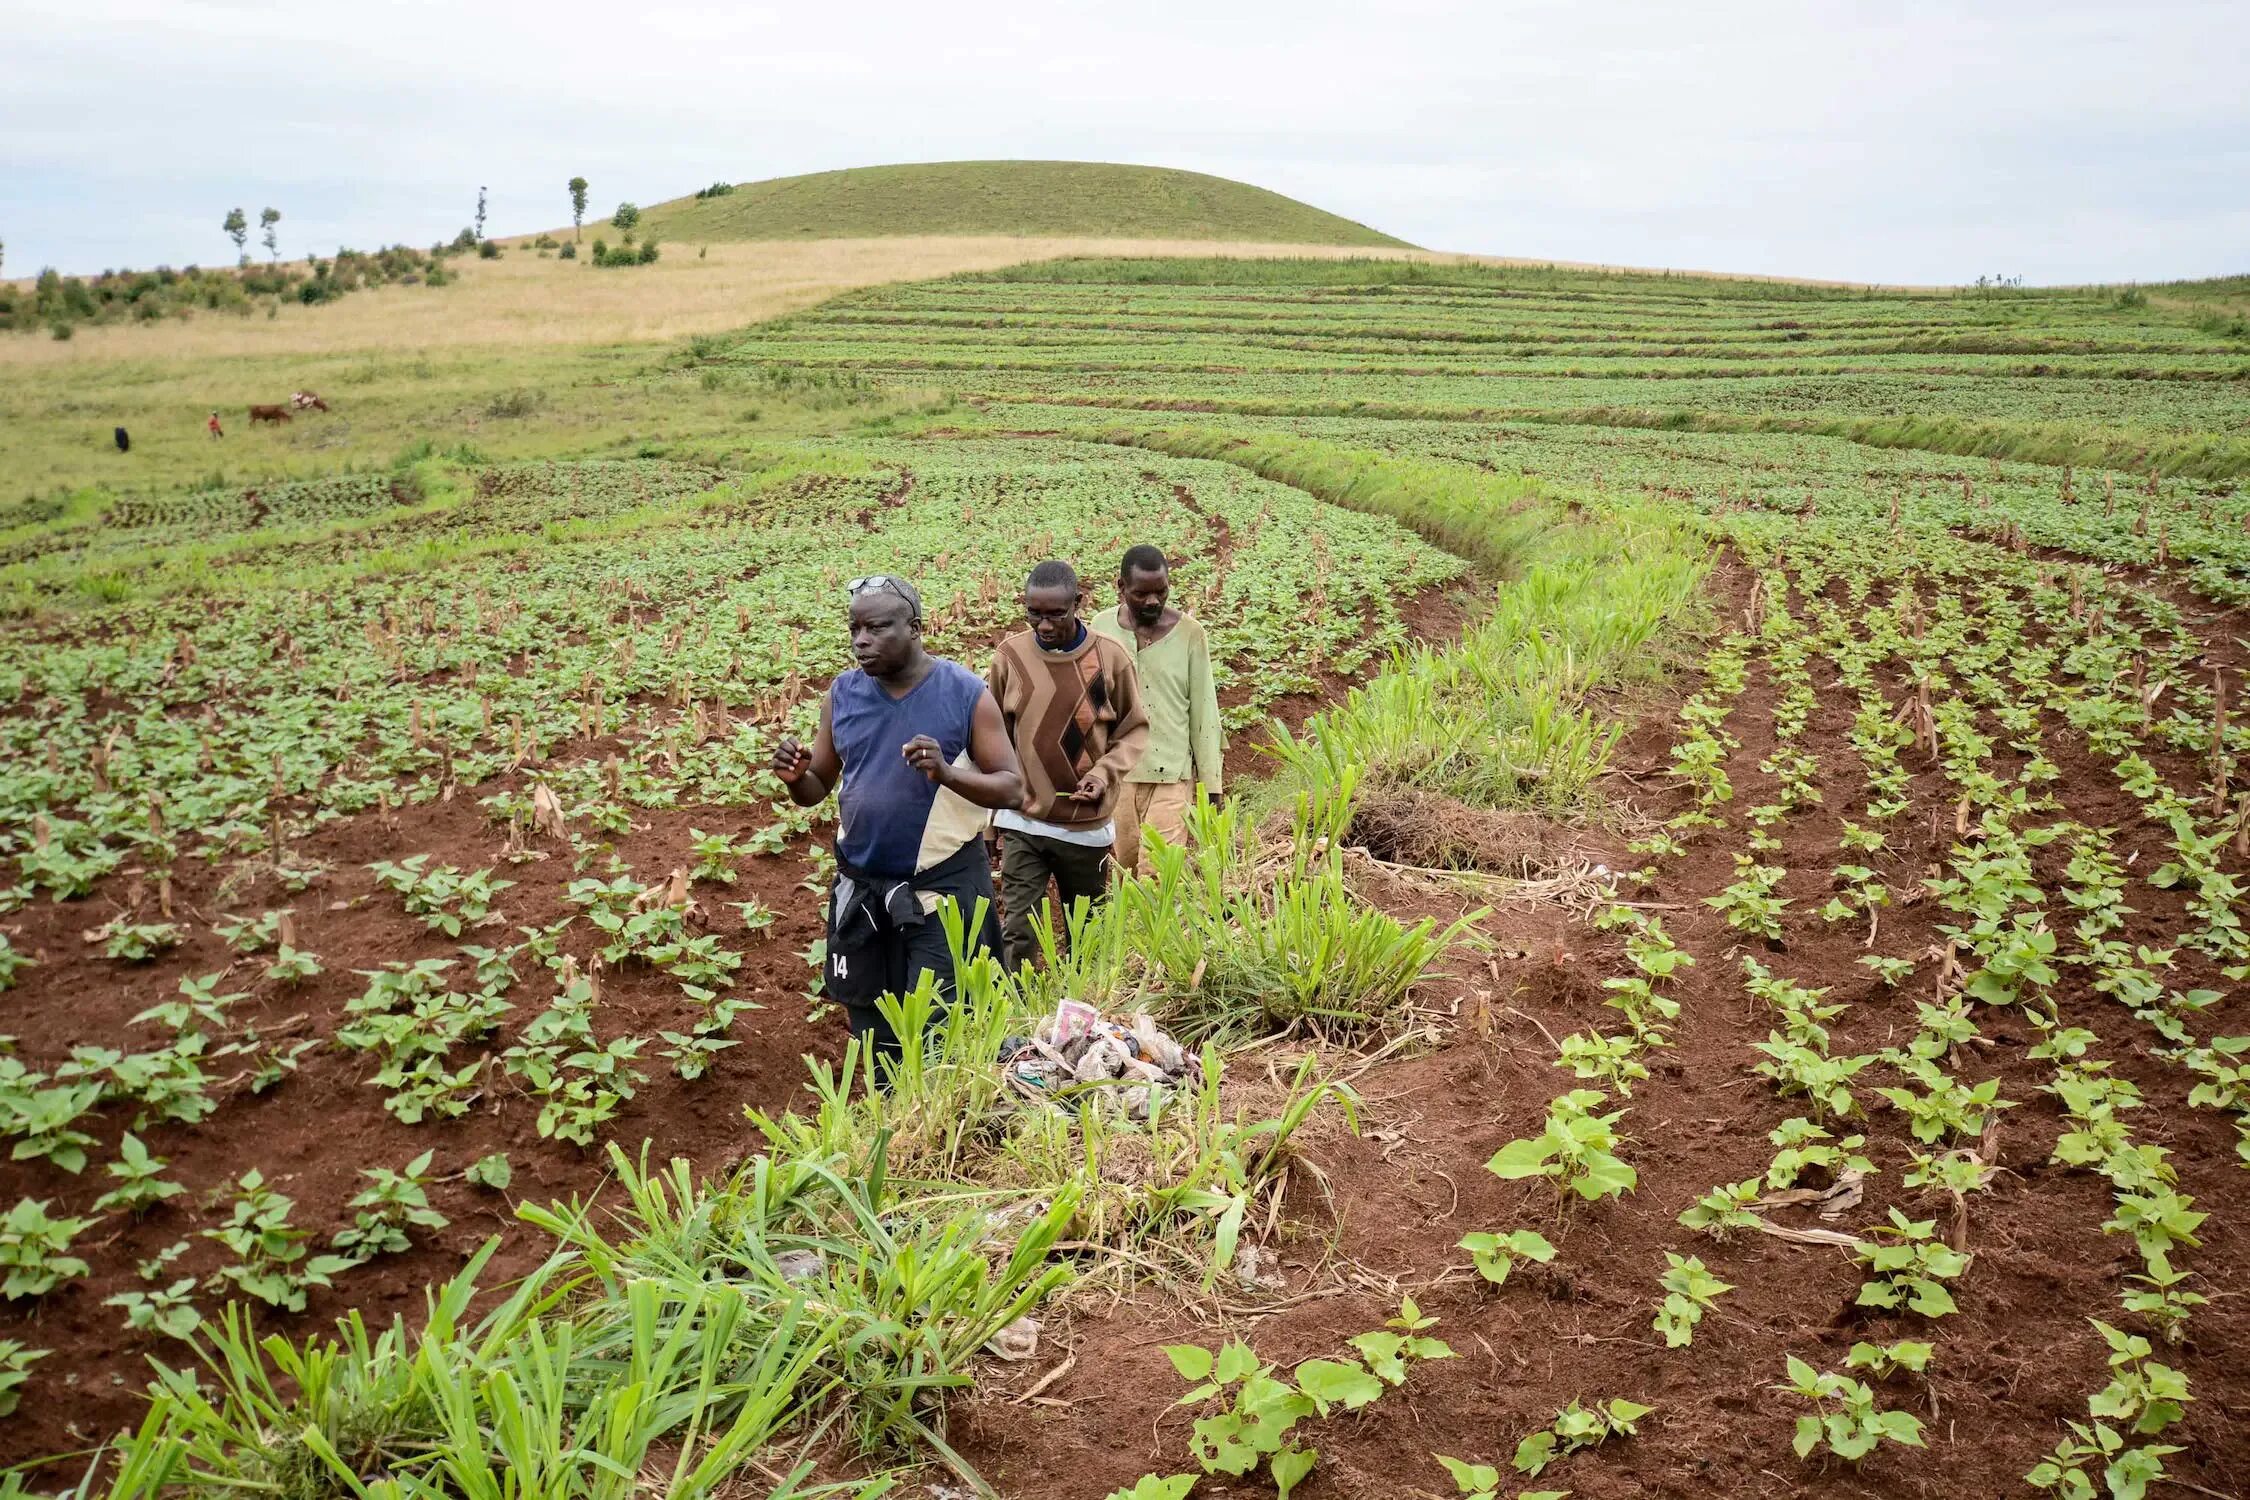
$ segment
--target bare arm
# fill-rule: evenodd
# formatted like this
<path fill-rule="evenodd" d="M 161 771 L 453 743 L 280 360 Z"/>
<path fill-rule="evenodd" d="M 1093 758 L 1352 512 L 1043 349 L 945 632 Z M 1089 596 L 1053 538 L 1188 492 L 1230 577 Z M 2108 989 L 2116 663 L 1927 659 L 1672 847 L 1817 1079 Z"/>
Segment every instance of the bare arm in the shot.
<path fill-rule="evenodd" d="M 943 763 L 936 742 L 921 736 L 906 747 L 909 759 L 940 785 L 946 787 L 974 805 L 988 809 L 1019 809 L 1024 795 L 1020 765 L 996 699 L 988 687 L 974 707 L 968 748 L 971 767 Z"/>
<path fill-rule="evenodd" d="M 775 750 L 771 767 L 783 781 L 793 802 L 801 806 L 813 806 L 825 800 L 840 779 L 842 766 L 834 744 L 832 725 L 832 700 L 824 699 L 820 721 L 814 744 L 809 751 L 792 736 L 784 736 Z"/>

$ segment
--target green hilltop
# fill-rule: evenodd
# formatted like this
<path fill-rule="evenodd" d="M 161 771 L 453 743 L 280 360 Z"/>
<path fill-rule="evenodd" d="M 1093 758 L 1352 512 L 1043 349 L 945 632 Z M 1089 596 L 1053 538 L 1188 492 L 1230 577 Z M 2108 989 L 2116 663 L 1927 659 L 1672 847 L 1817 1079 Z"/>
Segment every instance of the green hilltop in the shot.
<path fill-rule="evenodd" d="M 643 232 L 660 239 L 693 242 L 941 235 L 1085 236 L 1400 247 L 1406 242 L 1269 190 L 1219 177 L 1169 168 L 1065 161 L 972 161 L 878 166 L 778 178 L 735 185 L 719 195 L 678 198 L 643 209 Z"/>

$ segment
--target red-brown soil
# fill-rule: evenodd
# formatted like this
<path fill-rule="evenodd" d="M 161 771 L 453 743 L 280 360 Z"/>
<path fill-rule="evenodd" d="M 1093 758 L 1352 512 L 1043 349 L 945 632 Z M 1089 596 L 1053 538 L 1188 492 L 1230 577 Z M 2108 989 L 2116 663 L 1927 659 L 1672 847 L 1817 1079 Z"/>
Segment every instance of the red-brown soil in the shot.
<path fill-rule="evenodd" d="M 142 1287 L 133 1265 L 183 1236 L 193 1246 L 169 1275 L 210 1274 L 227 1253 L 196 1234 L 227 1217 L 228 1183 L 253 1166 L 297 1204 L 291 1220 L 324 1240 L 353 1217 L 345 1208 L 367 1166 L 399 1167 L 434 1146 L 432 1204 L 453 1221 L 443 1232 L 415 1232 L 415 1250 L 348 1271 L 298 1319 L 268 1318 L 272 1328 L 322 1327 L 351 1305 L 378 1321 L 420 1310 L 423 1285 L 448 1277 L 485 1237 L 505 1236 L 490 1272 L 492 1285 L 527 1271 L 547 1249 L 538 1234 L 513 1226 L 512 1202 L 590 1196 L 607 1173 L 605 1154 L 539 1138 L 535 1108 L 492 1063 L 477 1103 L 463 1119 L 402 1126 L 384 1108 L 372 1057 L 326 1044 L 306 1052 L 300 1069 L 264 1094 L 214 1087 L 222 1107 L 196 1126 L 158 1125 L 139 1133 L 189 1191 L 135 1220 L 113 1215 L 73 1246 L 93 1273 L 0 1316 L 0 1335 L 52 1350 L 0 1442 L 10 1461 L 87 1446 L 132 1417 L 150 1353 L 177 1365 L 186 1351 L 165 1338 L 129 1335 L 103 1297 Z M 292 906 L 299 948 L 317 955 L 324 973 L 292 990 L 260 978 L 270 955 L 238 960 L 210 930 L 221 871 L 182 863 L 172 900 L 188 939 L 161 960 L 126 971 L 79 938 L 117 909 L 107 890 L 61 907 L 42 902 L 15 916 L 16 947 L 39 957 L 10 998 L 17 1054 L 51 1069 L 75 1043 L 145 1050 L 166 1040 L 163 1028 L 127 1024 L 138 1011 L 172 996 L 180 977 L 228 971 L 221 989 L 250 992 L 229 1017 L 287 1037 L 331 1036 L 370 971 L 392 961 L 461 957 L 459 944 L 410 917 L 364 866 L 420 853 L 465 868 L 491 867 L 519 883 L 496 903 L 504 920 L 460 939 L 500 947 L 519 925 L 554 922 L 574 909 L 563 900 L 569 855 L 512 868 L 501 859 L 505 833 L 465 793 L 457 801 L 335 823 L 295 847 L 331 869 L 294 898 L 266 879 L 224 909 L 238 913 Z M 803 992 L 814 973 L 793 955 L 820 937 L 817 902 L 795 887 L 808 867 L 796 856 L 746 860 L 734 887 L 697 886 L 706 925 L 748 956 L 737 990 L 766 1008 L 747 1014 L 705 1078 L 683 1084 L 652 1048 L 643 1056 L 649 1078 L 606 1135 L 714 1171 L 752 1149 L 757 1137 L 742 1108 L 783 1109 L 803 1092 L 806 1055 L 834 1059 L 841 1051 L 841 1028 L 810 1022 Z M 595 1024 L 599 1037 L 686 1028 L 696 1014 L 670 978 L 636 963 L 603 973 Z M 90 1128 L 102 1144 L 76 1179 L 40 1162 L 0 1163 L 0 1195 L 52 1199 L 50 1213 L 83 1213 L 110 1184 L 101 1171 L 127 1121 L 116 1107 Z M 739 812 L 655 812 L 617 850 L 646 880 L 687 863 L 688 826 L 737 831 Z M 506 1028 L 543 1009 L 553 984 L 523 958 Z M 514 1179 L 504 1195 L 457 1180 L 469 1163 L 496 1150 L 509 1154 Z M 765 934 L 744 934 L 736 913 L 716 904 L 755 896 L 781 913 Z M 574 932 L 571 951 L 584 953 L 591 934 Z"/>
<path fill-rule="evenodd" d="M 154 961 L 128 968 L 81 939 L 128 905 L 157 921 L 154 890 L 121 871 L 78 902 L 39 901 L 4 920 L 15 949 L 37 959 L 5 997 L 15 1056 L 50 1074 L 76 1044 L 148 1051 L 169 1039 L 162 1027 L 129 1025 L 134 1014 L 174 996 L 181 978 L 226 972 L 220 991 L 248 991 L 228 1017 L 278 1039 L 321 1037 L 295 1074 L 253 1096 L 225 1058 L 208 1066 L 222 1107 L 197 1125 L 158 1124 L 137 1133 L 187 1191 L 134 1220 L 113 1214 L 72 1246 L 93 1270 L 41 1298 L 0 1304 L 0 1335 L 46 1351 L 15 1415 L 0 1421 L 0 1463 L 84 1450 L 138 1418 L 151 1355 L 176 1366 L 193 1359 L 175 1340 L 125 1332 L 123 1313 L 102 1299 L 145 1287 L 134 1266 L 182 1238 L 191 1246 L 157 1284 L 213 1273 L 228 1253 L 199 1234 L 228 1217 L 232 1183 L 252 1167 L 296 1203 L 291 1222 L 314 1232 L 314 1253 L 353 1218 L 345 1203 L 367 1185 L 362 1168 L 399 1168 L 434 1146 L 432 1204 L 452 1221 L 443 1231 L 414 1231 L 414 1249 L 349 1270 L 298 1315 L 261 1314 L 261 1329 L 297 1334 L 321 1329 L 355 1306 L 376 1326 L 421 1312 L 424 1286 L 448 1278 L 487 1237 L 503 1237 L 484 1281 L 495 1288 L 531 1269 L 550 1247 L 545 1236 L 515 1223 L 513 1203 L 593 1198 L 608 1177 L 606 1152 L 540 1138 L 534 1102 L 492 1061 L 467 1116 L 403 1126 L 385 1110 L 374 1057 L 327 1044 L 372 971 L 391 961 L 455 959 L 454 986 L 470 987 L 461 943 L 500 947 L 569 913 L 570 853 L 540 839 L 550 858 L 509 865 L 505 829 L 476 805 L 514 777 L 436 802 L 334 822 L 291 847 L 328 870 L 293 896 L 268 875 L 218 900 L 230 867 L 183 860 L 173 876 L 172 907 L 186 940 Z M 648 1080 L 599 1137 L 660 1160 L 682 1156 L 710 1175 L 755 1152 L 760 1140 L 744 1109 L 778 1112 L 808 1098 L 806 1058 L 836 1062 L 846 1040 L 842 1019 L 805 995 L 817 975 L 798 955 L 821 937 L 820 894 L 800 887 L 812 868 L 799 849 L 785 855 L 744 859 L 734 885 L 697 884 L 698 924 L 747 956 L 733 993 L 755 1001 L 704 1078 L 683 1083 L 652 1042 L 641 1058 Z M 496 901 L 494 921 L 455 940 L 431 930 L 375 881 L 366 864 L 416 855 L 517 881 Z M 88 1215 L 131 1114 L 115 1105 L 79 1124 L 100 1142 L 77 1177 L 41 1161 L 0 1162 L 0 1203 L 38 1197 L 54 1216 Z M 664 974 L 633 962 L 601 974 L 598 1037 L 686 1030 L 698 1013 Z M 691 864 L 689 828 L 741 835 L 763 818 L 708 806 L 637 813 L 635 830 L 614 851 L 645 882 Z M 299 949 L 316 955 L 324 972 L 292 989 L 262 979 L 270 954 L 240 959 L 210 929 L 215 919 L 291 907 Z M 1410 628 L 1426 639 L 1457 635 L 1464 614 L 1459 598 L 1436 588 L 1401 606 Z M 494 1049 L 547 1004 L 553 981 L 526 956 Z M 507 1152 L 514 1176 L 505 1194 L 467 1184 L 461 1171 L 490 1152 Z M 1349 683 L 1329 672 L 1320 695 L 1291 695 L 1271 710 L 1294 727 Z M 1263 726 L 1232 736 L 1229 774 L 1256 774 Z M 746 933 L 728 903 L 756 898 L 780 915 L 764 933 Z M 585 964 L 597 943 L 583 920 L 564 943 Z"/>
<path fill-rule="evenodd" d="M 1521 1488 L 1567 1489 L 1580 1499 L 1737 1496 L 1987 1497 L 2012 1493 L 2109 1376 L 2091 1317 L 2130 1327 L 2116 1300 L 2140 1262 L 2129 1238 L 2100 1232 L 2113 1204 L 2101 1178 L 2047 1164 L 2063 1116 L 2041 1088 L 2053 1066 L 2026 1058 L 2031 1031 L 2012 1013 L 1979 1008 L 1986 1045 L 1956 1062 L 1963 1080 L 2003 1079 L 1998 1178 L 1971 1202 L 1959 1313 L 1935 1322 L 1854 1308 L 1860 1274 L 1848 1251 L 1743 1233 L 1722 1244 L 1678 1226 L 1675 1216 L 1714 1185 L 1760 1174 L 1773 1154 L 1765 1132 L 1801 1109 L 1751 1072 L 1769 1017 L 1741 988 L 1740 953 L 1853 1004 L 1835 1028 L 1838 1052 L 1871 1052 L 1909 1037 L 1925 977 L 1893 994 L 1857 965 L 1866 924 L 1820 922 L 1840 818 L 1865 805 L 1844 705 L 1815 667 L 1821 699 L 1804 744 L 1821 758 L 1825 802 L 1785 824 L 1787 944 L 1746 943 L 1700 900 L 1730 881 L 1739 832 L 1705 837 L 1645 895 L 1697 963 L 1677 990 L 1685 1011 L 1622 1122 L 1640 1188 L 1618 1201 L 1561 1204 L 1545 1184 L 1501 1182 L 1483 1162 L 1509 1139 L 1536 1133 L 1548 1099 L 1582 1083 L 1550 1064 L 1553 1037 L 1617 1021 L 1601 1004 L 1600 978 L 1629 971 L 1619 942 L 1561 907 L 1504 907 L 1484 924 L 1504 955 L 1432 984 L 1425 1003 L 1462 1018 L 1441 1050 L 1382 1063 L 1360 1076 L 1361 1133 L 1331 1130 L 1310 1149 L 1335 1208 L 1299 1174 L 1289 1204 L 1299 1223 L 1277 1248 L 1285 1283 L 1184 1301 L 1155 1291 L 1056 1318 L 1043 1357 L 955 1408 L 951 1440 L 1005 1496 L 1095 1500 L 1147 1473 L 1194 1473 L 1180 1381 L 1160 1346 L 1244 1337 L 1273 1362 L 1339 1354 L 1350 1335 L 1380 1327 L 1410 1292 L 1461 1358 L 1417 1366 L 1406 1385 L 1363 1412 L 1301 1429 L 1322 1454 L 1303 1499 L 1454 1495 L 1433 1452 L 1498 1464 L 1505 1496 Z M 2201 1248 L 2180 1254 L 2210 1304 L 2195 1310 L 2187 1342 L 2155 1356 L 2188 1374 L 2194 1391 L 2170 1474 L 2202 1494 L 2238 1495 L 2250 1458 L 2250 1248 L 2229 1121 L 2185 1103 L 2191 1075 L 2149 1054 L 2146 1030 L 2068 969 L 2058 993 L 2066 1020 L 2090 1027 L 2148 1103 L 2130 1118 L 2136 1138 L 2163 1144 L 2207 1219 Z M 1878 1397 L 1922 1418 L 1928 1450 L 1887 1446 L 1858 1465 L 1796 1459 L 1789 1443 L 1801 1402 L 1774 1390 L 1789 1354 L 1837 1370 L 1854 1340 L 1933 1339 L 1929 1377 L 1894 1376 Z M 1560 1461 L 1533 1483 L 1508 1470 L 1516 1444 L 1571 1400 L 1615 1397 L 1655 1405 L 1640 1434 Z M 2047 724 L 2062 805 L 2081 823 L 2116 826 L 2119 854 L 2148 870 L 2161 844 L 2106 765 L 2075 752 L 2067 725 Z M 1872 1095 L 1864 1077 L 1865 1131 L 1879 1168 L 1865 1203 L 1831 1227 L 1864 1232 L 1891 1205 L 1950 1224 L 1950 1202 L 1902 1185 L 1913 1144 L 1897 1114 Z M 1732 1285 L 1686 1348 L 1668 1351 L 1651 1327 L 1666 1250 L 1696 1256 Z M 1952 842 L 1951 801 L 1936 770 L 1920 767 L 1905 845 L 1874 861 L 1895 893 L 1910 891 Z M 1758 667 L 1729 722 L 1736 810 L 1765 799 L 1774 687 Z M 1464 1232 L 1536 1227 L 1561 1249 L 1552 1267 L 1521 1267 L 1502 1289 L 1484 1284 L 1455 1244 Z M 1621 746 L 1618 763 L 1657 789 L 1673 721 L 1660 707 Z M 1934 901 L 1885 911 L 1873 952 L 1918 956 L 1931 941 Z M 2135 883 L 2130 938 L 2154 942 L 2185 924 L 2175 895 Z M 1270 1482 L 1209 1477 L 1196 1495 L 1271 1495 Z M 2216 978 L 2183 949 L 2181 987 Z M 1069 1357 L 1073 1366 L 1029 1401 L 1014 1399 Z M 2150 754 L 2181 785 L 2193 784 L 2192 764 Z M 1677 805 L 1654 789 L 1634 801 L 1659 817 Z M 1808 1210 L 1775 1210 L 1776 1222 L 1814 1227 Z M 2052 849 L 2040 875 L 2053 889 L 2063 854 Z"/>

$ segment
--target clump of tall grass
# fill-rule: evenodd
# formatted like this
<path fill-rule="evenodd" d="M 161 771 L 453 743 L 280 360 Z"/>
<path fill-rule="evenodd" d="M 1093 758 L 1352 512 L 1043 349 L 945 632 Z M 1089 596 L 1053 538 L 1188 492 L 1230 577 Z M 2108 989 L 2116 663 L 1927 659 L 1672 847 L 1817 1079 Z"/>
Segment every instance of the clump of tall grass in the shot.
<path fill-rule="evenodd" d="M 906 1205 L 979 1203 L 985 1211 L 1010 1218 L 1066 1197 L 1073 1203 L 1073 1240 L 1090 1251 L 1129 1251 L 1138 1267 L 1158 1266 L 1205 1284 L 1231 1264 L 1241 1226 L 1269 1203 L 1296 1131 L 1327 1101 L 1356 1118 L 1351 1090 L 1318 1077 L 1318 1059 L 1308 1056 L 1262 1114 L 1229 1103 L 1220 1052 L 1208 1043 L 1182 1085 L 1155 1092 L 1145 1119 L 1113 1106 L 1111 1082 L 1062 1086 L 1031 1110 L 1008 1088 L 994 1062 L 1007 1036 L 1027 1034 L 1060 995 L 1125 1006 L 1137 997 L 1103 986 L 1088 958 L 1114 940 L 1103 935 L 1116 901 L 1075 922 L 1071 959 L 1051 962 L 1045 973 L 1005 975 L 991 955 L 957 958 L 958 999 L 942 1010 L 931 987 L 880 1002 L 902 1045 L 895 1063 L 850 1048 L 840 1069 L 812 1064 L 814 1108 L 777 1117 L 752 1112 L 773 1161 L 842 1160 L 874 1139 L 886 1142 L 882 1178 Z M 948 906 L 940 912 L 958 954 L 961 914 Z M 1254 933 L 1239 941 L 1270 941 L 1270 934 Z M 1125 889 L 1118 900 L 1147 900 Z"/>
<path fill-rule="evenodd" d="M 1703 573 L 1705 548 L 1689 519 L 1638 509 L 1613 513 L 1602 527 L 1558 525 L 1541 538 L 1545 558 L 1495 592 L 1491 611 L 1459 641 L 1443 648 L 1419 647 L 1396 656 L 1386 670 L 1307 722 L 1300 734 L 1279 733 L 1274 747 L 1284 788 L 1328 786 L 1357 773 L 1366 784 L 1436 792 L 1480 807 L 1533 809 L 1558 816 L 1582 811 L 1623 728 L 1590 694 L 1654 674 L 1663 660 L 1653 645 L 1690 604 Z"/>
<path fill-rule="evenodd" d="M 1147 1008 L 1184 1038 L 1234 1041 L 1281 1032 L 1300 1032 L 1327 1039 L 1356 1038 L 1394 1017 L 1437 959 L 1472 930 L 1475 916 L 1441 929 L 1433 920 L 1406 924 L 1357 897 L 1345 882 L 1341 856 L 1356 778 L 1348 767 L 1339 778 L 1300 795 L 1287 843 L 1267 846 L 1245 806 L 1200 800 L 1188 818 L 1189 841 L 1181 846 L 1151 841 L 1148 876 L 1121 885 L 1106 905 L 1072 924 L 1068 956 L 1061 955 L 1052 931 L 1042 933 L 1048 972 L 1028 983 L 1115 1008 Z"/>

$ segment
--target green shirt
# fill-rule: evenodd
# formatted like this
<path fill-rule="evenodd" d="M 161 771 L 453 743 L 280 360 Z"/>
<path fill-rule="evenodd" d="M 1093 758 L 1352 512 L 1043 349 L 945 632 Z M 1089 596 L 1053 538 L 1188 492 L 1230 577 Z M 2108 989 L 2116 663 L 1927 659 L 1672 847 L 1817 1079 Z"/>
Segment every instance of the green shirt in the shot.
<path fill-rule="evenodd" d="M 1130 623 L 1121 623 L 1115 608 L 1098 612 L 1089 622 L 1090 628 L 1124 647 L 1134 658 L 1151 731 L 1146 750 L 1126 780 L 1135 783 L 1199 782 L 1214 796 L 1222 791 L 1224 741 L 1205 631 L 1198 622 L 1183 612 L 1174 628 L 1150 646 L 1141 646 Z"/>

